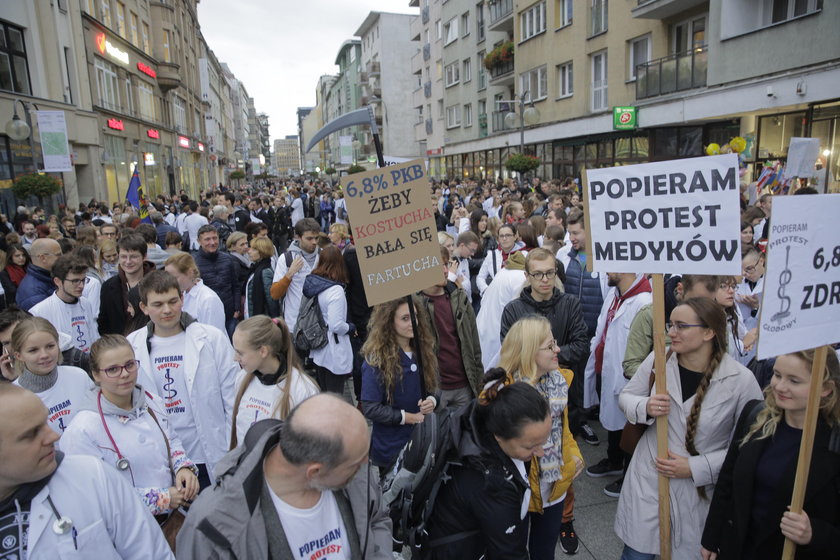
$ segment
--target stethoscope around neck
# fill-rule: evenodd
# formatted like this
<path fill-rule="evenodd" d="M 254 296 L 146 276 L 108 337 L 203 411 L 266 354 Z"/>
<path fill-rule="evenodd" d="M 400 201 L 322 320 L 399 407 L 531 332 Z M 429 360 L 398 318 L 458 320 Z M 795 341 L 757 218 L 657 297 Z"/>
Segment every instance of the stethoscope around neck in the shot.
<path fill-rule="evenodd" d="M 98 410 L 101 420 L 103 426 L 107 436 L 113 446 L 113 448 L 117 455 L 117 459 L 115 463 L 116 468 L 121 471 L 127 471 L 130 467 L 130 463 L 128 459 L 123 456 L 110 431 L 104 416 L 101 404 L 102 393 L 99 391 L 97 400 Z"/>

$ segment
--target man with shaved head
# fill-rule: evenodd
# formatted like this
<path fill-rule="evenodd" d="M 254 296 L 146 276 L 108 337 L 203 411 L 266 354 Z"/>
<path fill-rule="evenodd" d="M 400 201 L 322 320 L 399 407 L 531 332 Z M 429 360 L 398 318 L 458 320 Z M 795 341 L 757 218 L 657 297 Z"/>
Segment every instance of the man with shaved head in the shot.
<path fill-rule="evenodd" d="M 391 559 L 391 522 L 382 504 L 377 476 L 371 476 L 368 463 L 369 430 L 362 414 L 337 396 L 325 393 L 308 398 L 292 410 L 284 421 L 272 419 L 260 421 L 251 427 L 240 446 L 229 453 L 217 464 L 217 485 L 200 493 L 178 537 L 178 559 L 202 559 L 218 557 L 257 559 L 329 560 L 342 558 Z"/>
<path fill-rule="evenodd" d="M 52 295 L 55 290 L 51 274 L 52 267 L 55 262 L 62 254 L 61 248 L 56 240 L 48 238 L 34 240 L 29 249 L 32 262 L 16 293 L 16 301 L 19 307 L 28 311 L 34 306 Z"/>
<path fill-rule="evenodd" d="M 119 558 L 137 560 L 155 559 L 168 560 L 174 558 L 157 524 L 135 492 L 118 471 L 97 458 L 81 455 L 65 456 L 55 447 L 59 436 L 47 423 L 48 410 L 36 395 L 18 386 L 3 382 L 0 386 L 0 538 L 2 558 Z"/>

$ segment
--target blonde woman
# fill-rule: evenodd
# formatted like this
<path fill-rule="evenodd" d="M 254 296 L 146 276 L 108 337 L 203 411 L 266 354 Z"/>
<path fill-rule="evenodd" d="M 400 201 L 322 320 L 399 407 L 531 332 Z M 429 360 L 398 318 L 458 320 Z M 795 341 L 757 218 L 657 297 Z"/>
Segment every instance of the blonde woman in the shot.
<path fill-rule="evenodd" d="M 343 253 L 346 247 L 351 246 L 351 240 L 346 223 L 336 222 L 329 227 L 329 240 Z"/>
<path fill-rule="evenodd" d="M 499 367 L 510 373 L 514 381 L 523 381 L 535 387 L 548 402 L 551 416 L 551 432 L 544 448 L 544 456 L 530 462 L 529 479 L 532 493 L 529 505 L 530 531 L 528 548 L 531 560 L 551 560 L 562 531 L 574 540 L 574 529 L 571 522 L 562 523 L 564 500 L 573 479 L 580 475 L 584 467 L 582 455 L 570 431 L 568 424 L 568 390 L 574 373 L 567 369 L 559 370 L 557 354 L 558 346 L 552 335 L 549 321 L 545 317 L 531 316 L 519 320 L 511 327 L 502 344 Z"/>
<path fill-rule="evenodd" d="M 702 555 L 705 560 L 781 558 L 785 537 L 797 544 L 796 559 L 833 558 L 837 556 L 837 544 L 840 540 L 840 401 L 840 364 L 833 348 L 828 347 L 825 369 L 812 379 L 815 350 L 782 355 L 776 359 L 770 385 L 765 391 L 765 399 L 744 410 L 720 473 L 702 537 Z M 812 382 L 821 383 L 818 421 L 802 514 L 787 511 L 793 487 L 795 471 L 810 390 Z"/>
<path fill-rule="evenodd" d="M 280 313 L 279 303 L 271 297 L 270 292 L 274 271 L 272 264 L 275 248 L 272 242 L 266 238 L 255 238 L 250 241 L 249 257 L 254 264 L 251 274 L 246 282 L 245 293 L 245 319 L 259 315 L 267 315 L 271 317 L 277 317 Z"/>
<path fill-rule="evenodd" d="M 225 316 L 223 303 L 215 291 L 204 284 L 197 265 L 190 254 L 183 252 L 169 257 L 164 263 L 164 270 L 175 277 L 183 294 L 183 305 L 182 310 L 200 323 L 213 326 L 225 333 Z"/>

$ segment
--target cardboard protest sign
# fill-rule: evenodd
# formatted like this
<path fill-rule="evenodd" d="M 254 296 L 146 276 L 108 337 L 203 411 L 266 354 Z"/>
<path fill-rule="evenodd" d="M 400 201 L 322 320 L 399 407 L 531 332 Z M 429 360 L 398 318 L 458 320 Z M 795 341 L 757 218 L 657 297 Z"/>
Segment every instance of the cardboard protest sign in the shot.
<path fill-rule="evenodd" d="M 386 302 L 415 292 L 441 281 L 443 275 L 440 248 L 438 243 L 429 183 L 423 159 L 416 160 L 344 177 L 342 182 L 350 224 L 356 248 L 366 296 L 370 305 Z"/>
<path fill-rule="evenodd" d="M 764 280 L 764 294 L 761 304 L 758 350 L 758 358 L 763 359 L 840 341 L 840 239 L 836 227 L 837 218 L 840 214 L 840 194 L 774 197 L 773 208 L 767 251 L 767 268 Z"/>
<path fill-rule="evenodd" d="M 740 274 L 740 221 L 738 160 L 735 154 L 587 170 L 586 191 L 588 218 L 586 228 L 592 243 L 593 270 L 600 272 L 715 274 Z"/>

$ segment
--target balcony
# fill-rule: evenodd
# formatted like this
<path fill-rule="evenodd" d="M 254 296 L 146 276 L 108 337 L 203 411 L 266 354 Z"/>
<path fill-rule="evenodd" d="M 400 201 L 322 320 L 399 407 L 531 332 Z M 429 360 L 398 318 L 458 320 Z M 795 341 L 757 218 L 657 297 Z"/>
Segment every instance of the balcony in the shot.
<path fill-rule="evenodd" d="M 430 8 L 427 6 L 421 10 L 421 20 L 423 24 L 428 24 L 430 20 Z"/>
<path fill-rule="evenodd" d="M 362 72 L 359 74 L 359 78 L 360 84 L 362 84 L 363 85 L 367 83 L 369 78 L 367 72 Z"/>
<path fill-rule="evenodd" d="M 424 61 L 428 61 L 431 57 L 431 47 L 430 43 L 425 43 L 423 46 L 423 59 Z"/>
<path fill-rule="evenodd" d="M 514 20 L 513 14 L 514 10 L 514 4 L 513 0 L 497 0 L 489 3 L 489 20 L 488 29 L 491 31 L 504 31 L 512 34 L 513 30 Z"/>
<path fill-rule="evenodd" d="M 380 62 L 376 61 L 369 63 L 367 68 L 368 74 L 372 77 L 380 75 Z"/>
<path fill-rule="evenodd" d="M 180 66 L 175 63 L 159 61 L 157 64 L 157 82 L 162 92 L 165 93 L 181 85 Z"/>
<path fill-rule="evenodd" d="M 427 119 L 425 122 L 425 126 L 426 134 L 429 135 L 433 134 L 433 123 L 432 119 Z"/>
<path fill-rule="evenodd" d="M 707 70 L 708 46 L 687 52 L 672 55 L 637 66 L 636 93 L 636 99 L 643 99 L 706 86 Z"/>
<path fill-rule="evenodd" d="M 710 0 L 637 0 L 637 6 L 631 10 L 632 17 L 646 19 L 656 19 L 660 20 L 670 18 L 688 10 L 704 5 L 708 6 Z"/>
<path fill-rule="evenodd" d="M 511 61 L 496 65 L 488 71 L 490 75 L 490 85 L 508 85 L 514 83 L 514 62 L 512 59 Z"/>
<path fill-rule="evenodd" d="M 508 129 L 504 121 L 505 115 L 510 111 L 497 111 L 492 113 L 492 132 L 497 133 Z"/>
<path fill-rule="evenodd" d="M 428 81 L 424 83 L 423 87 L 424 97 L 429 99 L 432 95 L 432 85 L 431 81 Z"/>
<path fill-rule="evenodd" d="M 419 17 L 414 17 L 411 21 L 409 26 L 410 38 L 411 41 L 420 41 L 422 35 L 423 25 Z"/>

